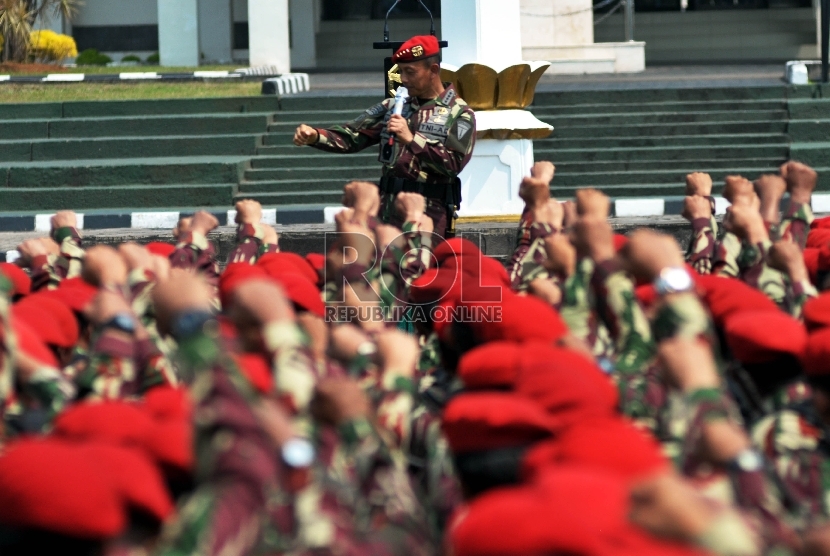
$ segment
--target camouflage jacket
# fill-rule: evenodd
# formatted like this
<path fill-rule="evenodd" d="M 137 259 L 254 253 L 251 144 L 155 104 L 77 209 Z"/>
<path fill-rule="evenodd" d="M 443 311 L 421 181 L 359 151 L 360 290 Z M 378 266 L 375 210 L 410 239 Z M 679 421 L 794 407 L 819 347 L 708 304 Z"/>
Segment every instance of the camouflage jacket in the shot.
<path fill-rule="evenodd" d="M 409 123 L 414 139 L 408 146 L 396 141 L 394 147 L 395 151 L 390 162 L 384 163 L 383 175 L 428 183 L 450 183 L 460 173 L 471 157 L 475 142 L 476 130 L 474 113 L 458 95 L 453 85 L 444 83 L 445 91 L 441 96 L 422 103 L 421 99 L 413 98 L 405 104 L 403 115 Z M 367 110 L 351 123 L 326 129 L 318 129 L 319 141 L 312 146 L 321 150 L 338 153 L 354 153 L 376 144 L 386 145 L 390 136 L 386 128 L 393 113 L 394 99 L 387 99 Z"/>
<path fill-rule="evenodd" d="M 79 276 L 84 255 L 81 236 L 75 228 L 65 227 L 53 230 L 52 237 L 60 247 L 59 254 L 36 257 L 31 264 L 31 275 L 32 283 L 31 288 L 33 292 L 43 289 L 55 289 L 63 279 Z"/>
<path fill-rule="evenodd" d="M 268 253 L 274 253 L 279 252 L 279 244 L 268 244 L 264 242 L 264 227 L 260 224 L 239 224 L 237 228 L 237 244 L 229 255 L 227 261 L 228 263 L 247 262 L 253 264 L 262 256 Z"/>

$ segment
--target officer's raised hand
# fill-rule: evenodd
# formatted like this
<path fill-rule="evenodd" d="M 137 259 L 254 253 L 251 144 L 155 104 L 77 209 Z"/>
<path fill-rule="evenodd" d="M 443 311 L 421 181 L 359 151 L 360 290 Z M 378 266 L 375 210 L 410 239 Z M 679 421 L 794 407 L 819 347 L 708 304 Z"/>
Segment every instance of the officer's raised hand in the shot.
<path fill-rule="evenodd" d="M 302 124 L 296 129 L 293 141 L 295 145 L 302 146 L 313 145 L 319 140 L 319 132 L 314 128 L 305 124 Z"/>
<path fill-rule="evenodd" d="M 408 145 L 413 141 L 414 137 L 409 127 L 407 120 L 400 115 L 393 115 L 390 119 L 387 129 L 391 133 L 397 136 L 398 141 L 404 145 Z"/>

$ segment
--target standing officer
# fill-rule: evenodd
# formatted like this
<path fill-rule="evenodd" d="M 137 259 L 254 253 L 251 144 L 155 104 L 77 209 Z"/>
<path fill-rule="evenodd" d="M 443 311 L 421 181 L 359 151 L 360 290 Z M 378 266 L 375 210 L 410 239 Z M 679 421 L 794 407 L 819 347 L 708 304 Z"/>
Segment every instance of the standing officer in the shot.
<path fill-rule="evenodd" d="M 381 203 L 380 216 L 383 221 L 402 227 L 393 205 L 396 196 L 400 191 L 421 193 L 426 199 L 426 214 L 432 218 L 435 232 L 443 237 L 454 230 L 453 217 L 461 201 L 458 175 L 469 161 L 474 147 L 476 132 L 474 113 L 458 95 L 452 84 L 442 82 L 440 78 L 440 49 L 436 36 L 415 36 L 402 45 L 391 60 L 399 66 L 402 85 L 408 88 L 410 96 L 404 107 L 402 115 L 393 115 L 394 99 L 388 99 L 370 108 L 350 123 L 328 129 L 318 129 L 302 124 L 295 131 L 294 142 L 297 146 L 309 145 L 324 151 L 340 153 L 354 153 L 376 144 L 381 144 L 379 160 L 383 165 L 380 183 Z"/>

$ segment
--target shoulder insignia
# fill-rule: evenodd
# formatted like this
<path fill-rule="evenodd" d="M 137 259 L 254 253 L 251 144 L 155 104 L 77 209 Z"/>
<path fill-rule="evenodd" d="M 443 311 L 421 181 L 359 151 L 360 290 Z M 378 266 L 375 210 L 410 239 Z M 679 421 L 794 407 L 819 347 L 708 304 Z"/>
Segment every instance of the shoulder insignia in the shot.
<path fill-rule="evenodd" d="M 457 134 L 460 141 L 470 132 L 472 128 L 472 124 L 465 120 L 459 120 L 457 123 Z"/>
<path fill-rule="evenodd" d="M 457 94 L 453 88 L 449 88 L 442 99 L 442 103 L 448 106 L 450 106 L 457 97 Z"/>

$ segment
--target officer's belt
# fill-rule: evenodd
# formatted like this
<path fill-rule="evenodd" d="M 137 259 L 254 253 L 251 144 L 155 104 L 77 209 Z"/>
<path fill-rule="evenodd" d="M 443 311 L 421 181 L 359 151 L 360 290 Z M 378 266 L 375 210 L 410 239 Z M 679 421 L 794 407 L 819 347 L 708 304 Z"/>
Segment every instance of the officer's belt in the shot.
<path fill-rule="evenodd" d="M 447 197 L 447 188 L 452 186 L 450 183 L 430 183 L 418 182 L 402 178 L 392 177 L 383 177 L 380 181 L 380 190 L 381 194 L 390 194 L 395 195 L 401 192 L 412 192 L 420 194 L 427 198 L 439 200 L 443 203 Z"/>

